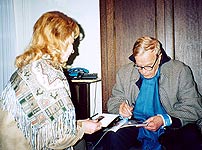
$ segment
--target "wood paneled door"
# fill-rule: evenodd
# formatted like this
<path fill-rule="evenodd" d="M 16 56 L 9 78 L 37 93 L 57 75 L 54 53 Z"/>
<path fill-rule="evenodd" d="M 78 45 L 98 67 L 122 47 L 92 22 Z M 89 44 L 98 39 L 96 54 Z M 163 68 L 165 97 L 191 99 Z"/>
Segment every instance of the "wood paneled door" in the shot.
<path fill-rule="evenodd" d="M 132 53 L 132 47 L 137 38 L 147 35 L 158 38 L 161 42 L 165 50 L 171 58 L 183 61 L 190 66 L 195 77 L 195 81 L 197 82 L 199 91 L 202 95 L 202 14 L 202 0 L 100 0 L 101 36 L 101 51 L 102 73 L 102 81 L 103 111 L 107 112 L 106 104 L 111 92 L 113 86 L 115 82 L 115 76 L 118 69 L 123 65 L 130 62 L 128 58 Z"/>

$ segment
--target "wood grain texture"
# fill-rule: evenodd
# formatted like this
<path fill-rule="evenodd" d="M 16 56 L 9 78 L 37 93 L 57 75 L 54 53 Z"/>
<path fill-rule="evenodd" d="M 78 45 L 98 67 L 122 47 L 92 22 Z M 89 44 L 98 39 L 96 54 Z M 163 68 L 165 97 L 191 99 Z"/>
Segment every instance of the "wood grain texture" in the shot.
<path fill-rule="evenodd" d="M 116 73 L 121 66 L 130 62 L 128 58 L 132 53 L 132 47 L 137 38 L 146 35 L 152 36 L 158 38 L 161 42 L 165 50 L 171 58 L 183 61 L 191 67 L 197 83 L 199 91 L 202 94 L 202 45 L 202 0 L 151 0 L 128 0 L 100 0 L 101 31 L 102 76 L 103 98 L 103 111 L 107 111 L 106 104 L 111 92 L 113 86 L 115 82 Z"/>
<path fill-rule="evenodd" d="M 199 92 L 201 92 L 202 93 L 202 59 L 201 55 L 202 49 L 202 1 L 200 0 L 175 0 L 174 3 L 174 22 L 175 50 L 175 59 L 180 60 L 184 62 L 192 68 L 193 74 L 198 85 Z"/>
<path fill-rule="evenodd" d="M 116 61 L 114 53 L 114 9 L 114 4 L 113 0 L 100 0 L 100 5 L 101 31 L 101 60 L 102 68 L 101 66 L 102 74 L 102 88 L 103 108 L 103 112 L 106 112 L 106 104 L 108 99 L 111 94 L 111 90 L 115 81 L 114 76 L 112 76 L 114 68 L 111 66 L 116 63 L 114 62 Z"/>

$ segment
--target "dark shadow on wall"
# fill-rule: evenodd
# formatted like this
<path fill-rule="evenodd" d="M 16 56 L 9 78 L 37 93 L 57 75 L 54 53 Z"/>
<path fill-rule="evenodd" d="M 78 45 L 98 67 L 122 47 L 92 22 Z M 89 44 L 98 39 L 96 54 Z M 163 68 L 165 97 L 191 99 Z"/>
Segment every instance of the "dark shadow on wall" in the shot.
<path fill-rule="evenodd" d="M 77 103 L 80 101 L 78 95 L 79 93 L 77 84 L 73 83 L 72 81 L 72 77 L 70 77 L 68 72 L 68 68 L 63 68 L 64 73 L 68 81 L 70 89 L 71 94 L 71 98 L 74 105 L 75 106 L 76 118 L 78 118 L 82 117 L 83 119 L 85 118 L 81 115 L 82 116 L 78 116 L 83 109 L 82 107 L 82 110 L 80 104 Z M 78 55 L 79 57 L 79 48 L 80 42 L 84 39 L 85 35 L 84 31 L 80 24 L 77 23 L 79 27 L 80 31 L 80 35 L 75 39 L 73 45 L 74 53 L 72 53 L 69 57 L 67 62 L 66 63 L 67 66 L 71 66 L 74 62 L 74 60 L 75 60 Z M 84 83 L 83 85 L 80 86 L 84 87 L 83 86 L 85 87 Z M 81 89 L 83 89 L 82 87 Z"/>
<path fill-rule="evenodd" d="M 68 65 L 70 65 L 71 66 L 76 58 L 78 55 L 79 57 L 79 49 L 80 41 L 81 41 L 85 38 L 85 34 L 83 29 L 81 25 L 77 23 L 79 27 L 80 31 L 80 35 L 74 40 L 73 49 L 74 49 L 74 53 L 72 53 L 68 59 L 67 64 Z"/>

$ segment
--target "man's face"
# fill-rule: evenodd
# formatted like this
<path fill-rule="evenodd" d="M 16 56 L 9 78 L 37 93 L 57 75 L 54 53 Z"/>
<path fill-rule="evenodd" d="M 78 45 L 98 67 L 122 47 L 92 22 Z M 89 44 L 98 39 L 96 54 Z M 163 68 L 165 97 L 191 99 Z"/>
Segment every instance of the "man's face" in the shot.
<path fill-rule="evenodd" d="M 155 51 L 154 51 L 148 50 L 150 51 L 147 51 L 140 55 L 136 56 L 135 55 L 136 65 L 138 67 L 136 67 L 140 73 L 141 74 L 146 78 L 150 78 L 154 77 L 158 69 L 160 60 L 161 56 L 160 58 L 161 54 L 159 57 L 157 56 Z M 151 70 L 146 70 L 146 65 L 148 69 L 149 67 L 150 69 Z"/>

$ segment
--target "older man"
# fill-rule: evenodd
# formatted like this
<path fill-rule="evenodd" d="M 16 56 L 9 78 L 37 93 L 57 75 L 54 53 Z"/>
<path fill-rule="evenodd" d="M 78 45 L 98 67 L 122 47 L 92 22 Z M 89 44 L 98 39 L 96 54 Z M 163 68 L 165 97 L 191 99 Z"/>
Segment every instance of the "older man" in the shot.
<path fill-rule="evenodd" d="M 196 123 L 202 116 L 202 98 L 197 89 L 190 68 L 180 61 L 170 59 L 166 54 L 158 40 L 154 38 L 145 36 L 138 39 L 135 43 L 133 49 L 133 54 L 130 58 L 133 62 L 123 66 L 118 72 L 116 78 L 116 82 L 113 88 L 111 96 L 108 101 L 108 111 L 111 113 L 118 113 L 124 117 L 129 118 L 131 117 L 148 123 L 147 127 L 132 127 L 120 129 L 116 132 L 109 132 L 105 137 L 105 141 L 104 150 L 127 150 L 131 147 L 139 143 L 142 145 L 142 149 L 159 150 L 163 148 L 177 150 L 190 148 L 195 149 L 201 149 L 200 145 L 201 135 Z M 129 105 L 125 102 L 129 100 Z"/>

